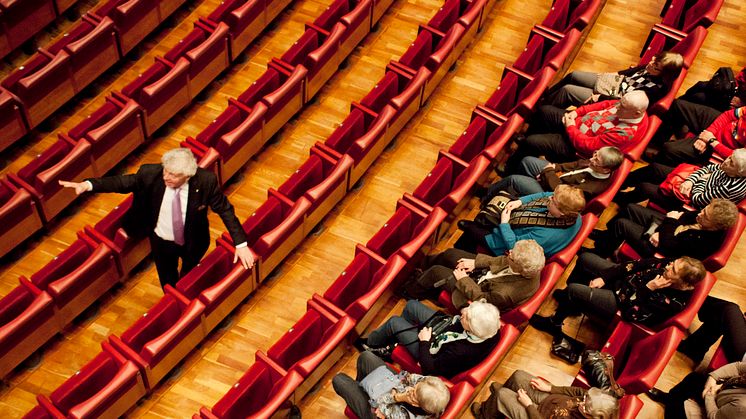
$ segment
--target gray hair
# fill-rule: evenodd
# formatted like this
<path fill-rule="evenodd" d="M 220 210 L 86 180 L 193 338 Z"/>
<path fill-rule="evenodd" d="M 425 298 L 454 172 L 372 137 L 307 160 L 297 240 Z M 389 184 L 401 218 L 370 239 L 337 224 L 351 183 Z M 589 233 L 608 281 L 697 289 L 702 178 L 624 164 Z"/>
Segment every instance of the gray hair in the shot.
<path fill-rule="evenodd" d="M 617 147 L 613 146 L 606 146 L 598 149 L 599 157 L 602 163 L 602 167 L 607 169 L 614 170 L 618 168 L 622 163 L 624 159 L 624 155 Z"/>
<path fill-rule="evenodd" d="M 474 335 L 482 339 L 488 339 L 496 335 L 500 327 L 500 314 L 498 308 L 487 302 L 483 299 L 473 302 L 463 310 L 468 310 L 469 316 L 468 321 L 470 332 Z"/>
<path fill-rule="evenodd" d="M 729 157 L 733 163 L 740 177 L 746 177 L 746 149 L 742 148 L 734 150 L 730 157 Z"/>
<path fill-rule="evenodd" d="M 644 91 L 638 90 L 633 90 L 633 91 L 626 93 L 620 100 L 624 102 L 629 109 L 633 109 L 641 113 L 641 114 L 645 112 L 649 105 L 649 100 L 647 96 Z"/>
<path fill-rule="evenodd" d="M 595 419 L 617 419 L 619 412 L 619 402 L 615 397 L 597 388 L 593 387 L 588 390 L 585 409 L 590 418 Z"/>
<path fill-rule="evenodd" d="M 194 176 L 197 172 L 198 166 L 196 159 L 192 151 L 187 148 L 176 148 L 166 152 L 161 159 L 164 169 L 174 174 L 178 174 L 190 177 Z"/>
<path fill-rule="evenodd" d="M 448 388 L 440 378 L 432 376 L 427 376 L 417 383 L 415 394 L 420 408 L 433 415 L 440 416 L 446 408 L 450 400 L 450 393 Z"/>
<path fill-rule="evenodd" d="M 531 239 L 517 241 L 511 250 L 510 257 L 516 268 L 521 275 L 525 277 L 535 277 L 539 275 L 545 264 L 545 257 L 543 249 L 535 240 Z"/>

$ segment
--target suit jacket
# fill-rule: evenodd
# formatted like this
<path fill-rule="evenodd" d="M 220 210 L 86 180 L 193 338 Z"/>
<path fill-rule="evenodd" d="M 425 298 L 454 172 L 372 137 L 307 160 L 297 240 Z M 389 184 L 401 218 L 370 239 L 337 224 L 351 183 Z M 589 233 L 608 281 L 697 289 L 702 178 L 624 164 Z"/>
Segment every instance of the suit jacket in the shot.
<path fill-rule="evenodd" d="M 577 187 L 583 191 L 587 199 L 593 198 L 607 188 L 611 182 L 611 176 L 604 179 L 600 179 L 593 176 L 588 172 L 567 176 L 560 178 L 560 174 L 589 167 L 589 161 L 584 159 L 578 161 L 559 164 L 555 164 L 555 168 L 546 167 L 540 174 L 539 182 L 544 190 L 552 191 L 560 184 L 565 184 Z"/>
<path fill-rule="evenodd" d="M 220 189 L 216 176 L 211 172 L 198 167 L 197 173 L 188 180 L 189 189 L 184 232 L 186 252 L 192 255 L 203 254 L 209 246 L 210 239 L 207 209 L 209 207 L 220 216 L 235 244 L 247 241 L 243 228 L 235 215 L 233 207 Z M 134 174 L 88 179 L 93 186 L 93 192 L 134 193 L 133 204 L 126 216 L 123 226 L 127 234 L 139 236 L 151 234 L 156 226 L 166 185 L 163 180 L 163 166 L 159 164 L 144 164 Z"/>
<path fill-rule="evenodd" d="M 519 274 L 510 274 L 485 280 L 480 284 L 470 277 L 464 277 L 455 282 L 455 289 L 451 296 L 454 306 L 458 308 L 467 306 L 469 301 L 474 301 L 484 297 L 490 303 L 494 305 L 502 312 L 510 310 L 529 299 L 537 291 L 539 284 L 539 277 L 527 278 Z M 495 274 L 508 267 L 508 258 L 504 256 L 493 257 L 482 254 L 478 254 L 475 259 L 475 269 L 489 268 L 490 272 Z"/>

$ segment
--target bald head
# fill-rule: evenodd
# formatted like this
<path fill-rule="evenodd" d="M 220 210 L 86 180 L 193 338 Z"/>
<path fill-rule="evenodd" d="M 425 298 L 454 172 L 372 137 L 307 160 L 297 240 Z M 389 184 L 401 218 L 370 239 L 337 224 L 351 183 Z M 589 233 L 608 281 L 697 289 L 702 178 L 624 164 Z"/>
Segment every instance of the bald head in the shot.
<path fill-rule="evenodd" d="M 617 113 L 617 117 L 624 119 L 633 119 L 641 117 L 645 113 L 649 103 L 648 97 L 643 91 L 635 90 L 626 94 L 620 99 L 619 106 Z"/>

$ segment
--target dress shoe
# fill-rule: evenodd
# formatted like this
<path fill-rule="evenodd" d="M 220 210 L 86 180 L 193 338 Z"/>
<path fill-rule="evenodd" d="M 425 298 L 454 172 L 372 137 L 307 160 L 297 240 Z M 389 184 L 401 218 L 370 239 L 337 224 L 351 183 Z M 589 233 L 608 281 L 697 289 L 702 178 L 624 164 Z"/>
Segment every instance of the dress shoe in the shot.
<path fill-rule="evenodd" d="M 567 299 L 567 290 L 568 289 L 565 288 L 561 289 L 555 289 L 552 293 L 553 298 L 558 301 L 563 301 Z"/>
<path fill-rule="evenodd" d="M 460 230 L 464 231 L 468 228 L 467 226 L 473 221 L 463 219 L 458 221 L 457 226 Z"/>
<path fill-rule="evenodd" d="M 552 336 L 556 336 L 562 333 L 562 325 L 557 325 L 552 321 L 551 317 L 547 317 L 535 314 L 529 319 L 529 324 L 536 329 L 543 332 L 551 334 Z"/>
<path fill-rule="evenodd" d="M 470 410 L 473 416 L 476 418 L 480 417 L 481 415 L 482 404 L 479 402 L 473 402 L 470 407 Z"/>
<path fill-rule="evenodd" d="M 666 404 L 669 395 L 668 393 L 657 388 L 654 387 L 646 392 L 646 395 L 652 400 L 658 403 L 662 404 Z"/>

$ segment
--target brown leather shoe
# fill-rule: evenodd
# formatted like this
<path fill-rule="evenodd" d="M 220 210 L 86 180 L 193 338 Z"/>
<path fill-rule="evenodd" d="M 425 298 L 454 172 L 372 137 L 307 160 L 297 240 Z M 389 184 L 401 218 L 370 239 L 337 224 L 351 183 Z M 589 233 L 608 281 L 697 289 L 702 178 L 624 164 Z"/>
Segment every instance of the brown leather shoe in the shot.
<path fill-rule="evenodd" d="M 474 417 L 477 418 L 481 416 L 482 403 L 478 402 L 473 402 L 470 407 L 470 410 Z"/>

